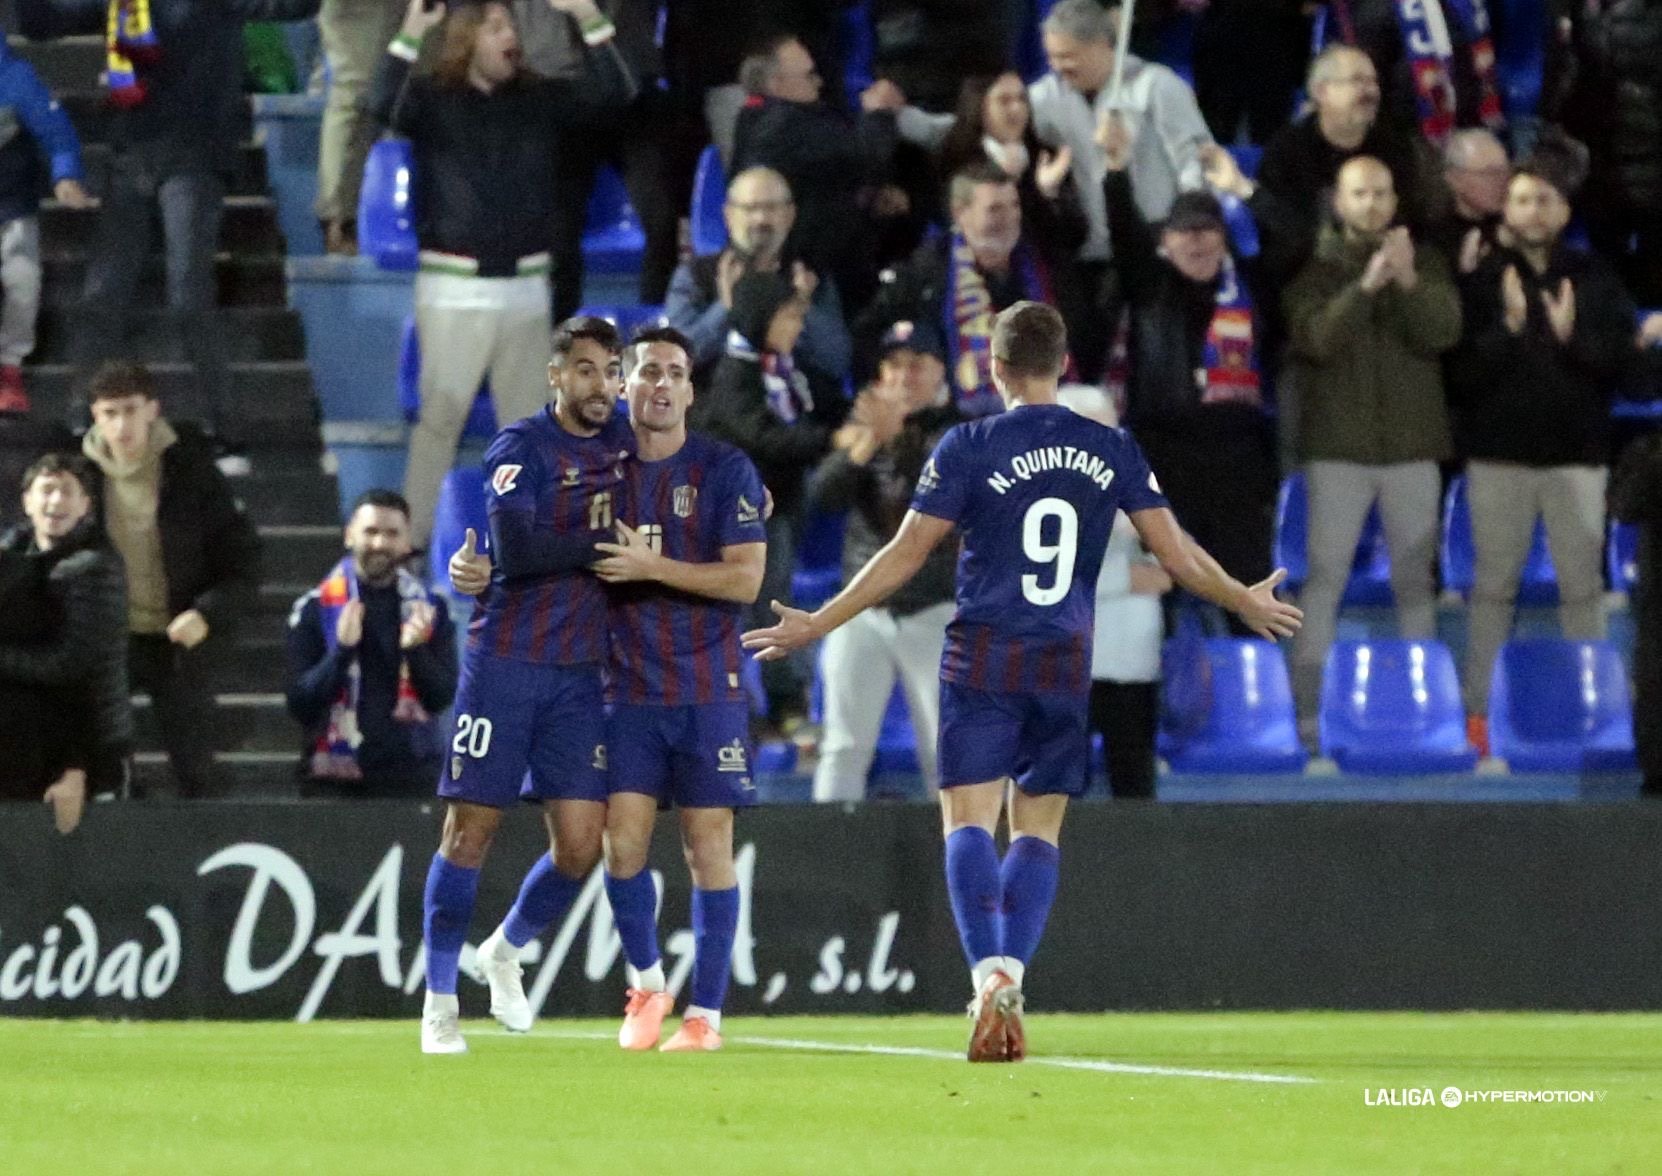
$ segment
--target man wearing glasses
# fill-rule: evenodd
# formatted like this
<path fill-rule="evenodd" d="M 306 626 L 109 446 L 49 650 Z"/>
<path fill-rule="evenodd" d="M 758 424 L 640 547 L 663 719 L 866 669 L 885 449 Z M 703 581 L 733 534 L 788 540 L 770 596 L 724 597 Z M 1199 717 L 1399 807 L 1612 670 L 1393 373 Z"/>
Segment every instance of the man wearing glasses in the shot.
<path fill-rule="evenodd" d="M 792 259 L 786 245 L 796 219 L 796 208 L 788 182 L 776 170 L 755 166 L 736 175 L 728 187 L 724 211 L 729 244 L 719 252 L 691 258 L 680 265 L 672 278 L 665 309 L 669 324 L 684 333 L 691 342 L 694 386 L 703 390 L 727 345 L 735 284 L 745 272 L 786 272 L 797 288 L 811 292 L 804 327 L 793 356 L 796 366 L 820 380 L 838 382 L 849 369 L 851 346 L 849 333 L 842 317 L 835 283 L 827 277 L 813 286 L 805 263 Z"/>

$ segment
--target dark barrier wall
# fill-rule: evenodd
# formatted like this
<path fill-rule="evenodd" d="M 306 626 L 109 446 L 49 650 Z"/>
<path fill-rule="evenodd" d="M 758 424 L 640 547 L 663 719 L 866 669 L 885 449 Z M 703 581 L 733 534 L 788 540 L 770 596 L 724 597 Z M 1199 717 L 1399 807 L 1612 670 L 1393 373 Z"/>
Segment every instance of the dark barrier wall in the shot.
<path fill-rule="evenodd" d="M 1269 1008 L 1662 1008 L 1662 805 L 1602 806 L 1088 806 L 1075 810 L 1064 839 L 1062 891 L 1026 988 L 1034 1010 Z M 252 1018 L 418 1015 L 421 988 L 420 895 L 439 826 L 437 811 L 405 805 L 161 804 L 94 807 L 76 836 L 56 837 L 41 809 L 0 805 L 0 1014 Z M 959 1011 L 970 993 L 941 882 L 938 816 L 928 807 L 778 808 L 744 814 L 738 827 L 743 908 L 730 1007 L 734 1012 Z M 562 927 L 551 929 L 525 970 L 533 999 L 548 1014 L 618 1014 L 623 993 L 621 954 L 597 876 Z M 525 868 L 542 850 L 540 822 L 530 811 L 511 814 L 484 876 L 471 939 L 482 939 L 507 910 Z M 653 855 L 667 882 L 661 926 L 667 966 L 679 980 L 691 965 L 687 885 L 672 827 L 664 822 Z M 464 982 L 464 1013 L 484 1015 L 484 989 Z"/>

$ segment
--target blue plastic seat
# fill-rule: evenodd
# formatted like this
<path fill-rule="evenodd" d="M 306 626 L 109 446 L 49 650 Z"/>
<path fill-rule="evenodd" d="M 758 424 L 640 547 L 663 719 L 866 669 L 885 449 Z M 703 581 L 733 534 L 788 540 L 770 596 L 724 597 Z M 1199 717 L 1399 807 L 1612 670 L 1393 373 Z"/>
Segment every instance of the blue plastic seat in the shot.
<path fill-rule="evenodd" d="M 489 545 L 486 486 L 482 468 L 477 465 L 453 468 L 442 483 L 436 507 L 428 554 L 430 582 L 448 590 L 448 562 L 451 554 L 464 544 L 466 528 L 474 528 L 482 548 Z"/>
<path fill-rule="evenodd" d="M 1440 542 L 1440 564 L 1444 588 L 1469 598 L 1475 576 L 1475 550 L 1467 491 L 1467 478 L 1459 477 L 1452 481 L 1445 497 Z M 1520 577 L 1517 598 L 1519 605 L 1555 605 L 1558 601 L 1558 586 L 1542 520 L 1537 518 L 1531 547 Z"/>
<path fill-rule="evenodd" d="M 612 323 L 627 342 L 637 329 L 667 325 L 667 318 L 661 305 L 642 304 L 638 305 L 602 305 L 586 306 L 579 309 L 578 314 L 602 318 Z"/>
<path fill-rule="evenodd" d="M 371 258 L 382 269 L 408 271 L 417 268 L 418 248 L 414 227 L 413 188 L 412 178 L 413 152 L 408 139 L 384 138 L 373 145 L 367 158 L 359 199 L 357 227 L 359 252 Z"/>
<path fill-rule="evenodd" d="M 1638 579 L 1638 556 L 1639 528 L 1637 524 L 1615 522 L 1611 525 L 1607 548 L 1607 574 L 1610 586 L 1615 591 L 1631 593 Z"/>
<path fill-rule="evenodd" d="M 1263 154 L 1263 146 L 1254 144 L 1232 144 L 1227 149 L 1242 173 L 1249 179 L 1255 179 Z"/>
<path fill-rule="evenodd" d="M 724 215 L 727 181 L 719 150 L 713 145 L 705 148 L 699 158 L 695 174 L 690 211 L 691 243 L 695 255 L 713 254 L 726 247 L 728 236 Z"/>
<path fill-rule="evenodd" d="M 1278 494 L 1274 551 L 1274 564 L 1288 571 L 1287 587 L 1296 592 L 1308 580 L 1308 498 L 1306 480 L 1303 472 L 1294 472 L 1284 480 Z M 1369 513 L 1360 537 L 1350 576 L 1341 603 L 1347 606 L 1390 606 L 1394 601 L 1390 580 L 1390 559 L 1378 510 L 1376 505 Z"/>
<path fill-rule="evenodd" d="M 1548 38 L 1543 33 L 1549 21 L 1544 0 L 1506 0 L 1498 41 L 1495 47 L 1495 68 L 1505 115 L 1510 120 L 1528 119 L 1536 114 L 1543 91 Z"/>
<path fill-rule="evenodd" d="M 1163 653 L 1165 671 L 1162 692 L 1163 717 L 1171 716 L 1163 753 L 1173 771 L 1200 773 L 1294 773 L 1303 771 L 1307 757 L 1298 735 L 1296 715 L 1286 664 L 1280 648 L 1272 643 L 1253 639 L 1214 638 L 1169 640 Z"/>
<path fill-rule="evenodd" d="M 1470 771 L 1478 756 L 1467 740 L 1464 712 L 1454 660 L 1447 647 L 1436 641 L 1383 640 L 1371 642 L 1344 641 L 1333 644 L 1326 661 L 1320 714 L 1320 738 L 1323 754 L 1335 760 L 1343 771 L 1367 774 L 1432 774 Z"/>
<path fill-rule="evenodd" d="M 398 381 L 399 405 L 405 421 L 413 423 L 419 420 L 421 404 L 420 389 L 421 355 L 415 316 L 406 318 L 402 334 Z M 464 426 L 463 438 L 489 439 L 499 431 L 487 376 L 482 382 Z"/>
<path fill-rule="evenodd" d="M 1493 754 L 1506 760 L 1513 772 L 1590 772 L 1631 770 L 1637 765 L 1627 671 L 1617 650 L 1607 642 L 1538 639 L 1509 641 L 1495 661 L 1490 694 L 1489 732 Z"/>
<path fill-rule="evenodd" d="M 630 202 L 622 179 L 613 167 L 603 166 L 597 170 L 588 208 L 583 243 L 584 258 L 591 264 L 608 269 L 638 268 L 645 246 L 645 236 L 637 215 Z"/>

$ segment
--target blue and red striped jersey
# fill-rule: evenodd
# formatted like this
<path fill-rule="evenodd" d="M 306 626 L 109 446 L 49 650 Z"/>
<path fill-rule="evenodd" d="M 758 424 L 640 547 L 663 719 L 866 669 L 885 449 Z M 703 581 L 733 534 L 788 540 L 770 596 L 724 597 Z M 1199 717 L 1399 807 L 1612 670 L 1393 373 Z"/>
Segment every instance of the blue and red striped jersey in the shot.
<path fill-rule="evenodd" d="M 532 530 L 596 542 L 611 539 L 626 467 L 636 449 L 633 431 L 625 420 L 614 417 L 593 437 L 579 437 L 563 429 L 550 408 L 502 429 L 488 448 L 485 459 L 487 510 L 493 520 L 507 511 L 528 515 Z M 480 597 L 469 625 L 468 649 L 540 664 L 569 665 L 604 661 L 607 603 L 604 587 L 586 567 L 507 581 L 498 559 L 489 587 Z"/>
<path fill-rule="evenodd" d="M 1096 581 L 1116 513 L 1168 506 L 1138 446 L 1125 430 L 1105 427 L 1059 405 L 1032 405 L 958 425 L 944 436 L 920 475 L 912 509 L 955 523 L 962 539 L 956 578 L 957 613 L 948 628 L 940 676 L 960 685 L 996 693 L 1083 693 L 1089 689 Z"/>
<path fill-rule="evenodd" d="M 746 605 L 686 593 L 657 584 L 634 583 L 610 586 L 611 698 L 620 703 L 676 706 L 738 701 L 745 697 L 740 676 L 743 654 L 739 639 Z M 764 492 L 761 478 L 750 459 L 733 445 L 691 433 L 682 448 L 671 457 L 657 462 L 631 461 L 625 468 L 626 490 L 621 518 L 669 558 L 692 563 L 720 562 L 724 547 L 767 541 L 763 519 Z"/>

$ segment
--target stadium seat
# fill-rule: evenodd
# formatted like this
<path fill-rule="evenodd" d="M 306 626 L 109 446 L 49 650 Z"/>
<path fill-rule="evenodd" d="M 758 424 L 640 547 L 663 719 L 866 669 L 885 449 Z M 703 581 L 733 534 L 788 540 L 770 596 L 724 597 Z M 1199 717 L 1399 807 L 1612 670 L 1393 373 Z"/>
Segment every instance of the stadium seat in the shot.
<path fill-rule="evenodd" d="M 437 502 L 428 555 L 430 582 L 448 590 L 448 563 L 450 555 L 464 544 L 466 528 L 474 528 L 482 547 L 488 547 L 489 538 L 484 475 L 479 465 L 453 468 L 445 477 Z"/>
<path fill-rule="evenodd" d="M 1495 661 L 1490 692 L 1489 733 L 1493 754 L 1505 760 L 1513 772 L 1591 772 L 1632 770 L 1636 765 L 1631 699 L 1626 669 L 1616 648 L 1607 642 L 1539 639 L 1508 641 Z"/>
<path fill-rule="evenodd" d="M 705 148 L 699 158 L 694 180 L 690 214 L 692 248 L 695 255 L 713 254 L 726 247 L 728 236 L 723 212 L 727 182 L 719 150 L 713 145 Z"/>
<path fill-rule="evenodd" d="M 1162 724 L 1164 730 L 1163 753 L 1173 771 L 1200 773 L 1282 773 L 1303 771 L 1307 756 L 1300 741 L 1286 663 L 1280 649 L 1271 642 L 1250 639 L 1212 638 L 1169 640 L 1163 653 Z"/>
<path fill-rule="evenodd" d="M 586 261 L 595 266 L 608 269 L 638 269 L 645 246 L 644 234 L 621 177 L 611 166 L 602 166 L 597 170 L 588 208 L 582 247 Z"/>
<path fill-rule="evenodd" d="M 798 750 L 795 743 L 787 740 L 774 740 L 759 744 L 756 749 L 755 771 L 759 773 L 790 773 L 796 769 Z"/>
<path fill-rule="evenodd" d="M 1227 149 L 1242 173 L 1249 179 L 1255 179 L 1263 154 L 1263 146 L 1249 143 L 1229 145 Z"/>
<path fill-rule="evenodd" d="M 413 153 L 408 139 L 384 138 L 374 144 L 367 158 L 359 199 L 357 228 L 360 253 L 371 258 L 381 269 L 409 271 L 417 267 L 418 251 L 414 227 L 412 169 Z"/>
<path fill-rule="evenodd" d="M 1544 34 L 1550 22 L 1544 0 L 1505 0 L 1495 51 L 1495 70 L 1505 115 L 1512 122 L 1536 116 L 1543 92 L 1548 37 Z"/>
<path fill-rule="evenodd" d="M 1443 587 L 1468 598 L 1473 588 L 1475 573 L 1475 554 L 1466 478 L 1458 477 L 1452 481 L 1445 497 L 1439 551 Z M 1517 598 L 1518 604 L 1535 606 L 1554 605 L 1558 602 L 1558 589 L 1543 522 L 1537 518 L 1531 547 L 1520 577 Z"/>
<path fill-rule="evenodd" d="M 1349 773 L 1409 775 L 1466 772 L 1476 766 L 1477 754 L 1467 741 L 1465 718 L 1454 661 L 1447 647 L 1436 641 L 1385 640 L 1369 642 L 1346 641 L 1334 643 L 1326 660 L 1320 715 L 1321 751 Z"/>
<path fill-rule="evenodd" d="M 421 354 L 415 319 L 413 314 L 406 319 L 403 329 L 399 365 L 398 388 L 399 404 L 405 421 L 412 423 L 419 419 L 421 402 L 420 395 Z M 487 376 L 481 385 L 463 429 L 463 438 L 488 439 L 494 436 L 498 428 Z"/>
<path fill-rule="evenodd" d="M 1308 578 L 1307 536 L 1308 526 L 1308 506 L 1306 481 L 1303 472 L 1295 472 L 1284 480 L 1278 496 L 1274 553 L 1274 565 L 1288 569 L 1287 587 L 1296 592 Z M 1389 606 L 1395 600 L 1391 589 L 1389 554 L 1376 506 L 1370 511 L 1361 535 L 1351 574 L 1341 604 L 1348 606 Z"/>
<path fill-rule="evenodd" d="M 638 305 L 597 305 L 580 307 L 577 314 L 602 318 L 613 324 L 626 341 L 639 329 L 667 325 L 667 318 L 661 305 L 642 304 Z"/>
<path fill-rule="evenodd" d="M 1632 593 L 1638 577 L 1638 558 L 1639 526 L 1631 523 L 1613 522 L 1611 526 L 1607 547 L 1607 572 L 1610 588 L 1615 591 Z"/>
<path fill-rule="evenodd" d="M 838 36 L 842 51 L 845 90 L 850 109 L 858 111 L 860 94 L 875 80 L 876 34 L 869 0 L 857 0 L 843 8 L 838 20 Z"/>

